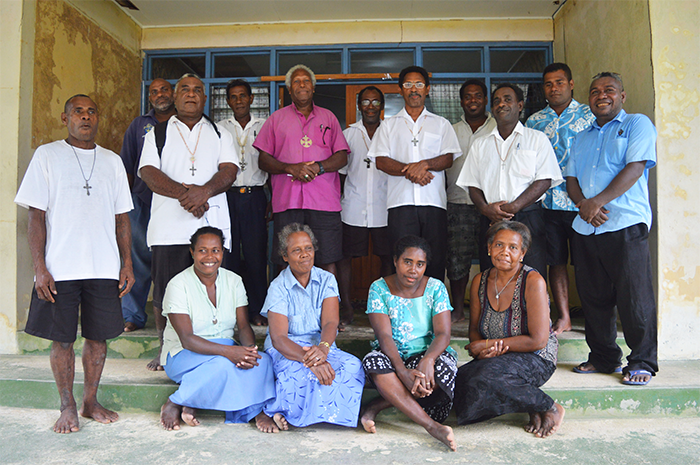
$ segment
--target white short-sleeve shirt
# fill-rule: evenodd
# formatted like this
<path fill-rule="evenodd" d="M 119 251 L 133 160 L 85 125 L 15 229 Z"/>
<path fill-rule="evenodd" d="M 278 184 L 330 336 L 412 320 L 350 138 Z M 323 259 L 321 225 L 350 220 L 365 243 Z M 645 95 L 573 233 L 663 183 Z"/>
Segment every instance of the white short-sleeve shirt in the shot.
<path fill-rule="evenodd" d="M 259 169 L 259 151 L 253 147 L 255 139 L 266 119 L 257 118 L 251 114 L 251 118 L 245 128 L 242 128 L 239 122 L 233 117 L 218 122 L 217 125 L 225 129 L 232 135 L 234 147 L 239 158 L 239 168 L 236 179 L 233 184 L 234 187 L 242 187 L 263 186 L 268 178 L 268 173 Z"/>
<path fill-rule="evenodd" d="M 338 172 L 347 175 L 343 189 L 341 220 L 346 224 L 353 226 L 371 228 L 386 227 L 388 223 L 387 202 L 387 187 L 388 175 L 376 168 L 375 162 L 368 157 L 369 148 L 372 142 L 361 120 L 349 126 L 343 133 L 351 151 L 348 155 L 348 165 Z"/>
<path fill-rule="evenodd" d="M 38 147 L 29 165 L 14 201 L 25 208 L 32 207 L 46 212 L 46 232 L 45 261 L 48 270 L 56 281 L 91 279 L 119 279 L 121 261 L 116 236 L 116 224 L 115 215 L 125 213 L 133 208 L 127 176 L 121 159 L 116 153 L 98 146 L 94 149 L 86 150 L 73 147 L 63 139 Z M 90 189 L 86 189 L 86 177 Z"/>
<path fill-rule="evenodd" d="M 467 160 L 457 181 L 457 185 L 466 189 L 473 187 L 479 188 L 484 194 L 486 201 L 490 203 L 501 201 L 512 202 L 519 196 L 536 180 L 551 179 L 553 187 L 564 181 L 555 154 L 547 136 L 542 132 L 524 127 L 519 121 L 512 133 L 503 141 L 496 127 L 488 134 L 473 141 Z"/>
<path fill-rule="evenodd" d="M 403 163 L 412 163 L 451 153 L 456 160 L 462 153 L 455 132 L 448 120 L 424 109 L 415 122 L 404 108 L 396 115 L 385 120 L 374 135 L 368 156 L 373 160 L 382 156 L 389 157 Z M 401 176 L 388 176 L 387 203 L 388 208 L 410 205 L 417 206 L 431 206 L 446 209 L 445 172 L 432 172 L 435 177 L 427 186 L 421 186 Z"/>
<path fill-rule="evenodd" d="M 139 166 L 139 172 L 145 166 L 154 166 L 175 182 L 204 186 L 218 171 L 221 163 L 239 164 L 239 159 L 234 147 L 233 138 L 229 132 L 220 128 L 221 137 L 217 136 L 212 124 L 203 117 L 191 130 L 174 115 L 168 121 L 165 144 L 162 151 L 162 158 L 158 154 L 155 141 L 155 131 L 151 131 L 146 135 Z M 230 248 L 230 222 L 228 206 L 225 192 L 208 199 L 209 209 L 202 218 L 197 218 L 181 207 L 177 199 L 163 196 L 154 192 L 151 209 L 151 215 L 147 232 L 147 242 L 149 246 L 160 245 L 180 245 L 189 244 L 190 237 L 199 227 L 212 226 L 224 230 L 225 248 Z M 194 172 L 190 151 L 194 151 Z"/>

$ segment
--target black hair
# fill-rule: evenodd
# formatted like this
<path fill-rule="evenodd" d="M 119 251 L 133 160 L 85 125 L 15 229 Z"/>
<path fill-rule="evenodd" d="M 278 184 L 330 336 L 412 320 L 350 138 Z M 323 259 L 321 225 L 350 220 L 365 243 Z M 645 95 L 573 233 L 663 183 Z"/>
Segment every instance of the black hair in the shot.
<path fill-rule="evenodd" d="M 424 79 L 426 87 L 430 85 L 429 76 L 428 72 L 423 67 L 415 66 L 408 66 L 401 71 L 399 77 L 399 86 L 402 86 L 405 80 L 406 75 L 410 73 L 417 73 L 421 74 Z"/>
<path fill-rule="evenodd" d="M 529 250 L 532 240 L 529 228 L 524 224 L 520 222 L 509 220 L 502 220 L 492 225 L 487 231 L 486 235 L 487 245 L 489 246 L 492 244 L 496 234 L 500 231 L 505 230 L 513 231 L 521 236 L 523 250 Z"/>
<path fill-rule="evenodd" d="M 423 250 L 426 256 L 426 264 L 429 264 L 432 258 L 432 252 L 429 244 L 427 240 L 421 237 L 413 235 L 407 235 L 400 238 L 394 245 L 394 259 L 398 260 L 405 251 L 409 248 L 417 248 Z"/>
<path fill-rule="evenodd" d="M 375 86 L 368 86 L 360 90 L 360 91 L 357 96 L 357 104 L 359 108 L 360 104 L 363 94 L 367 91 L 373 91 L 377 92 L 380 96 L 380 101 L 383 107 L 385 103 L 385 99 L 384 94 L 380 89 Z"/>
<path fill-rule="evenodd" d="M 460 100 L 463 98 L 463 94 L 465 90 L 468 86 L 473 85 L 479 86 L 482 90 L 484 97 L 488 100 L 488 91 L 486 86 L 484 82 L 478 79 L 469 79 L 463 83 L 459 90 Z"/>
<path fill-rule="evenodd" d="M 545 67 L 542 76 L 544 81 L 545 75 L 556 71 L 564 71 L 567 77 L 567 81 L 572 81 L 572 72 L 570 68 L 567 64 L 559 62 L 554 62 Z"/>
<path fill-rule="evenodd" d="M 189 247 L 191 251 L 194 251 L 198 240 L 202 236 L 207 234 L 211 234 L 217 236 L 221 241 L 222 249 L 223 247 L 224 239 L 222 230 L 218 228 L 210 226 L 205 226 L 200 228 L 192 235 L 190 239 L 190 243 Z"/>
<path fill-rule="evenodd" d="M 228 82 L 226 89 L 226 99 L 229 100 L 229 92 L 232 88 L 240 86 L 244 87 L 246 89 L 248 96 L 252 96 L 252 89 L 250 85 L 247 81 L 240 79 L 235 79 Z"/>
<path fill-rule="evenodd" d="M 493 106 L 494 99 L 495 93 L 499 90 L 503 88 L 509 88 L 513 90 L 516 96 L 518 102 L 524 101 L 524 94 L 521 88 L 515 84 L 506 82 L 505 83 L 501 83 L 497 85 L 491 96 L 491 105 Z"/>
<path fill-rule="evenodd" d="M 72 100 L 79 97 L 86 98 L 87 98 L 93 101 L 92 98 L 87 95 L 83 94 L 76 94 L 71 97 L 65 102 L 64 107 L 64 113 L 68 113 L 69 111 L 69 107 L 72 106 Z"/>

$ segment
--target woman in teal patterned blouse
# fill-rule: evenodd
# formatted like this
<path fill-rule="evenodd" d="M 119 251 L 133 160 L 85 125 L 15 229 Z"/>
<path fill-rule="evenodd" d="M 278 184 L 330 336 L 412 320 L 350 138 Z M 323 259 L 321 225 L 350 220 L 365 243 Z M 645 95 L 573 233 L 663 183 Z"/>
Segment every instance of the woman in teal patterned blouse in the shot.
<path fill-rule="evenodd" d="M 414 236 L 406 236 L 398 240 L 394 248 L 394 263 L 397 273 L 375 281 L 370 288 L 367 307 L 367 313 L 376 337 L 372 344 L 373 350 L 363 360 L 363 365 L 368 377 L 381 395 L 367 406 L 361 416 L 362 425 L 367 432 L 376 433 L 375 418 L 380 411 L 393 405 L 435 437 L 452 449 L 457 450 L 452 428 L 441 424 L 447 417 L 452 406 L 456 366 L 456 353 L 449 347 L 451 327 L 451 309 L 448 295 L 443 282 L 423 275 L 430 258 L 430 247 L 425 239 Z"/>

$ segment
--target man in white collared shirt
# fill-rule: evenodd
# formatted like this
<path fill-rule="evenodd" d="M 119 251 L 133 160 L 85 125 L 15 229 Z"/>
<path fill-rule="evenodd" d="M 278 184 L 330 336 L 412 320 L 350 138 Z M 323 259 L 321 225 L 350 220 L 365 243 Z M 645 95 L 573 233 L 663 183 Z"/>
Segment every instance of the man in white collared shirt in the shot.
<path fill-rule="evenodd" d="M 267 225 L 265 216 L 268 202 L 264 187 L 269 173 L 260 170 L 258 162 L 259 151 L 252 146 L 265 120 L 256 117 L 249 112 L 254 99 L 250 84 L 243 80 L 238 79 L 228 82 L 226 92 L 228 105 L 233 110 L 234 116 L 216 123 L 232 135 L 235 149 L 239 159 L 239 170 L 233 185 L 226 193 L 231 221 L 231 252 L 225 254 L 224 266 L 244 278 L 249 303 L 248 307 L 249 321 L 256 325 L 263 325 L 267 320 L 259 314 L 267 293 Z M 246 266 L 242 267 L 242 255 Z"/>
<path fill-rule="evenodd" d="M 464 167 L 456 184 L 469 191 L 470 197 L 482 215 L 479 248 L 481 269 L 484 270 L 492 266 L 486 250 L 485 237 L 489 225 L 501 220 L 512 220 L 524 223 L 531 231 L 532 243 L 524 259 L 525 263 L 539 271 L 542 276 L 546 278 L 545 233 L 541 202 L 547 189 L 564 181 L 551 144 L 544 133 L 524 127 L 518 120 L 524 104 L 523 92 L 517 85 L 504 83 L 499 85 L 493 93 L 491 107 L 497 126 L 492 132 L 474 141 Z"/>
<path fill-rule="evenodd" d="M 428 72 L 421 67 L 411 66 L 402 70 L 399 77 L 400 92 L 405 101 L 405 107 L 396 115 L 384 121 L 373 140 L 369 155 L 370 159 L 376 160 L 377 168 L 388 174 L 387 202 L 389 237 L 392 245 L 404 235 L 412 234 L 425 238 L 429 243 L 432 250 L 432 259 L 425 274 L 443 281 L 445 272 L 446 241 L 447 227 L 445 177 L 444 170 L 452 166 L 453 160 L 462 154 L 455 132 L 448 120 L 427 111 L 425 101 L 430 89 Z"/>
<path fill-rule="evenodd" d="M 453 124 L 463 155 L 455 160 L 452 166 L 446 172 L 447 182 L 447 276 L 450 282 L 453 309 L 451 321 L 456 322 L 464 319 L 464 301 L 467 285 L 469 281 L 472 260 L 478 257 L 478 245 L 480 214 L 466 191 L 455 184 L 460 174 L 472 143 L 476 138 L 489 133 L 496 127 L 495 119 L 486 110 L 488 95 L 485 83 L 477 79 L 469 79 L 460 87 L 460 102 L 464 112 L 460 120 Z"/>
<path fill-rule="evenodd" d="M 392 252 L 388 237 L 386 200 L 387 196 L 387 174 L 376 169 L 376 164 L 367 156 L 374 135 L 381 123 L 381 114 L 384 108 L 384 95 L 377 87 L 367 86 L 358 93 L 357 106 L 361 114 L 361 119 L 344 130 L 343 134 L 350 148 L 347 166 L 338 171 L 345 176 L 343 183 L 343 190 L 341 218 L 343 227 L 343 258 L 338 264 L 339 286 L 341 298 L 341 324 L 346 325 L 353 321 L 353 309 L 351 301 L 351 266 L 352 258 L 367 256 L 369 252 L 369 238 L 371 234 L 372 253 L 381 259 L 380 276 L 391 275 Z"/>

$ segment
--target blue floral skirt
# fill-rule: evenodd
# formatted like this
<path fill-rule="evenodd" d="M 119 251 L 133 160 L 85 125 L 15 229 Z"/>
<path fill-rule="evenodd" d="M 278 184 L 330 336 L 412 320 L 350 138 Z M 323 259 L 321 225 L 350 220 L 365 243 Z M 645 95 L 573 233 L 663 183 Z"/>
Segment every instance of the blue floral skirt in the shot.
<path fill-rule="evenodd" d="M 272 360 L 276 381 L 275 385 L 276 399 L 265 405 L 264 412 L 270 416 L 281 413 L 292 426 L 301 427 L 323 422 L 344 426 L 353 427 L 357 425 L 365 377 L 361 362 L 354 356 L 340 350 L 333 346 L 330 350 L 327 360 L 335 372 L 335 378 L 330 386 L 321 385 L 316 376 L 300 362 L 289 360 L 271 346 L 267 351 Z M 303 341 L 296 341 L 299 345 L 308 346 L 313 344 Z"/>
<path fill-rule="evenodd" d="M 174 356 L 168 355 L 164 369 L 169 378 L 180 385 L 179 389 L 170 396 L 170 400 L 177 405 L 200 409 L 218 410 L 226 412 L 226 423 L 247 423 L 261 412 L 265 403 L 274 398 L 275 394 L 273 369 L 270 357 L 262 352 L 262 358 L 258 360 L 259 366 L 247 370 L 238 368 L 224 356 L 200 354 L 184 349 Z M 224 345 L 234 345 L 234 341 L 227 339 L 213 339 L 210 341 Z"/>

